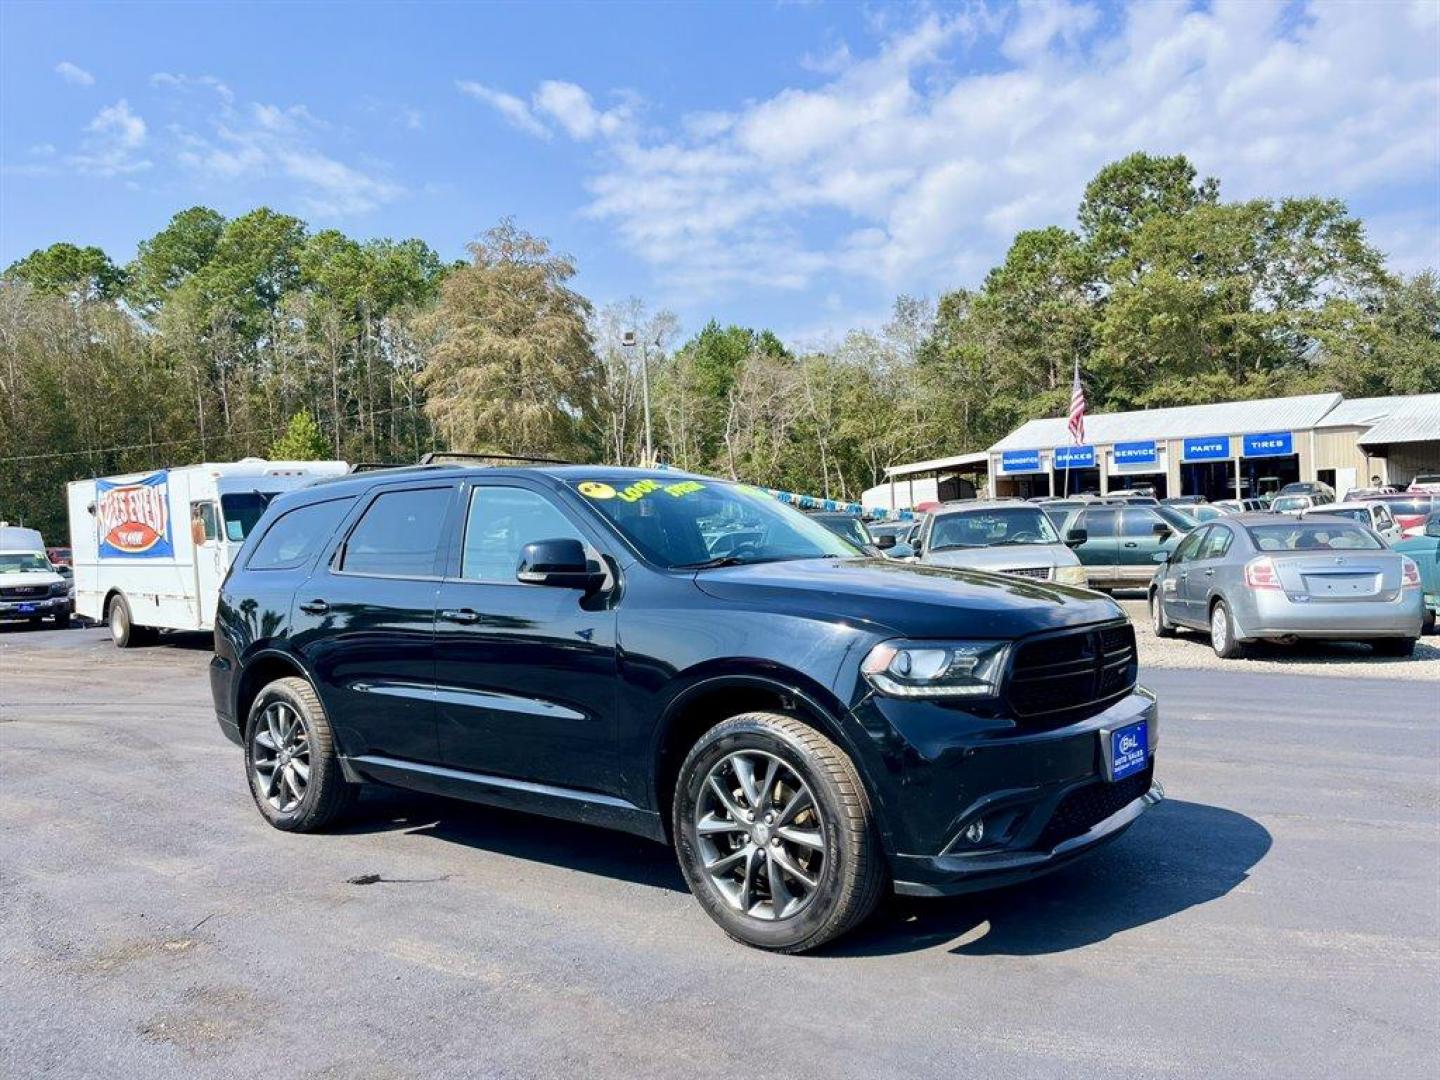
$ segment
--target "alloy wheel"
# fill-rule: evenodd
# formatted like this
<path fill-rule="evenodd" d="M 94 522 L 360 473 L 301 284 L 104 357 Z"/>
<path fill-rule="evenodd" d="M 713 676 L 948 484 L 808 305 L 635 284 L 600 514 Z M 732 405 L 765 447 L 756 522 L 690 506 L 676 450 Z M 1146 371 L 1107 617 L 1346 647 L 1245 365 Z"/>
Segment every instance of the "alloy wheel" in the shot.
<path fill-rule="evenodd" d="M 1229 629 L 1227 616 L 1223 606 L 1217 603 L 1211 615 L 1211 633 L 1214 650 L 1218 653 L 1223 653 L 1227 646 Z"/>
<path fill-rule="evenodd" d="M 695 825 L 701 862 L 712 883 L 734 910 L 761 920 L 789 919 L 803 911 L 813 899 L 821 883 L 827 856 L 824 825 L 814 796 L 799 773 L 780 758 L 760 750 L 746 749 L 725 756 L 709 771 L 695 805 Z"/>
<path fill-rule="evenodd" d="M 251 757 L 257 788 L 273 809 L 280 813 L 288 813 L 297 809 L 305 795 L 310 777 L 310 741 L 307 725 L 298 711 L 286 702 L 272 701 L 255 721 L 251 742 Z"/>

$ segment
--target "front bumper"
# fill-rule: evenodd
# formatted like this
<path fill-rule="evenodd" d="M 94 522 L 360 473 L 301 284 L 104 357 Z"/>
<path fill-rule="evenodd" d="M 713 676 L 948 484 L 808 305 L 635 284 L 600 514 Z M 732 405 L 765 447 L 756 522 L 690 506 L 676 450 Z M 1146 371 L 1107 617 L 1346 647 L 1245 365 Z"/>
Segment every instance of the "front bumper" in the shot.
<path fill-rule="evenodd" d="M 885 767 L 875 782 L 896 891 L 912 895 L 944 895 L 1000 886 L 1053 870 L 1119 835 L 1150 806 L 1163 799 L 1163 788 L 1153 780 L 1161 720 L 1154 695 L 1141 688 L 1089 718 L 1047 730 L 1035 730 L 926 703 L 871 697 L 854 712 L 873 739 L 883 731 Z M 1143 720 L 1148 726 L 1148 754 L 1144 769 L 1118 781 L 1110 781 L 1106 754 L 1111 732 Z M 966 830 L 979 821 L 985 832 L 979 843 L 968 839 Z"/>
<path fill-rule="evenodd" d="M 0 619 L 30 619 L 40 617 L 71 614 L 73 603 L 69 596 L 19 600 L 0 600 Z"/>

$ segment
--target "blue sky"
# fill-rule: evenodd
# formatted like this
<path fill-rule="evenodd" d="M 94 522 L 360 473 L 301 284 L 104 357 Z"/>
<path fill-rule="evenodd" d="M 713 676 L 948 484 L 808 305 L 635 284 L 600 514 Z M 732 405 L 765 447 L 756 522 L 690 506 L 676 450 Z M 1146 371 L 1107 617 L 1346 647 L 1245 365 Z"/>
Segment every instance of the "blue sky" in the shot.
<path fill-rule="evenodd" d="M 1019 228 L 1071 222 L 1084 182 L 1103 164 L 1136 149 L 1186 153 L 1233 198 L 1307 193 L 1341 196 L 1368 221 L 1372 237 L 1405 272 L 1440 265 L 1440 3 L 1041 3 L 908 6 L 810 3 L 620 5 L 45 4 L 0 3 L 0 265 L 56 240 L 100 245 L 122 262 L 176 210 L 201 202 L 233 215 L 262 203 L 359 236 L 421 236 L 447 256 L 505 214 L 579 259 L 581 289 L 599 304 L 632 296 L 675 310 L 689 332 L 711 316 L 776 329 L 793 342 L 815 342 L 882 319 L 897 292 L 931 295 L 980 280 Z"/>

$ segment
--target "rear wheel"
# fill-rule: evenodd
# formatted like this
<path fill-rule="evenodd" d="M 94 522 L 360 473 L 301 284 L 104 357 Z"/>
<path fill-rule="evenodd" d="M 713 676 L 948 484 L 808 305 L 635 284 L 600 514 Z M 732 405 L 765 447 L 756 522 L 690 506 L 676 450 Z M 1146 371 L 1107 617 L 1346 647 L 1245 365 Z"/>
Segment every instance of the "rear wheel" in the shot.
<path fill-rule="evenodd" d="M 153 640 L 153 636 L 149 628 L 135 625 L 128 602 L 123 595 L 116 595 L 111 602 L 107 618 L 112 640 L 118 648 L 131 648 L 146 644 Z"/>
<path fill-rule="evenodd" d="M 1436 633 L 1436 627 L 1437 617 L 1435 611 L 1431 610 L 1427 608 L 1424 615 L 1424 620 L 1422 626 L 1422 633 L 1427 635 Z"/>
<path fill-rule="evenodd" d="M 786 954 L 811 950 L 856 926 L 874 910 L 884 885 L 884 861 L 868 796 L 851 759 L 831 741 L 800 720 L 774 713 L 751 713 L 731 718 L 705 733 L 686 757 L 677 779 L 672 826 L 681 868 L 697 900 L 729 936 L 745 944 Z"/>
<path fill-rule="evenodd" d="M 1150 608 L 1153 632 L 1157 638 L 1173 637 L 1175 633 L 1174 629 L 1170 624 L 1163 611 L 1163 605 L 1159 591 L 1153 591 L 1150 595 Z"/>
<path fill-rule="evenodd" d="M 1217 656 L 1226 659 L 1238 658 L 1244 656 L 1244 645 L 1236 639 L 1234 624 L 1226 603 L 1222 600 L 1215 603 L 1211 612 L 1210 624 L 1212 648 Z"/>
<path fill-rule="evenodd" d="M 263 688 L 252 705 L 246 727 L 245 764 L 252 795 L 263 817 L 277 829 L 299 832 L 319 831 L 338 821 L 352 805 L 358 788 L 344 780 L 330 724 L 318 696 L 308 682 L 296 676 L 275 680 Z"/>
<path fill-rule="evenodd" d="M 1372 641 L 1372 647 L 1378 655 L 1390 657 L 1412 657 L 1417 639 L 1413 638 L 1387 638 Z"/>

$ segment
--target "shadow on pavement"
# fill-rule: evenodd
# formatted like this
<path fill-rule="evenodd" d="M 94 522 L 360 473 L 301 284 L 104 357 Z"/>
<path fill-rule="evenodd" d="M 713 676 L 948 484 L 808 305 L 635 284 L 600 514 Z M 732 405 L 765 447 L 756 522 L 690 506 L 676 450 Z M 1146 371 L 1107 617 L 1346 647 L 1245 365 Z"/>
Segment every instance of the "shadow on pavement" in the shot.
<path fill-rule="evenodd" d="M 883 955 L 932 948 L 949 942 L 955 955 L 1029 956 L 1062 952 L 1102 941 L 1114 934 L 1157 921 L 1223 896 L 1247 879 L 1251 870 L 1268 852 L 1273 841 L 1266 828 L 1247 816 L 1215 806 L 1168 800 L 1147 813 L 1121 839 L 1080 861 L 1032 882 L 995 891 L 939 900 L 897 898 L 857 933 L 838 941 L 826 956 Z"/>
<path fill-rule="evenodd" d="M 1049 876 L 1006 889 L 947 899 L 893 898 L 867 924 L 818 954 L 835 957 L 883 955 L 928 949 L 950 942 L 956 955 L 1039 955 L 1082 947 L 1223 896 L 1243 882 L 1272 846 L 1270 833 L 1250 817 L 1214 806 L 1171 800 L 1146 813 L 1121 839 Z M 368 787 L 349 825 L 340 832 L 352 834 L 398 831 L 567 869 L 680 892 L 688 891 L 670 848 L 625 834 L 432 796 Z"/>

